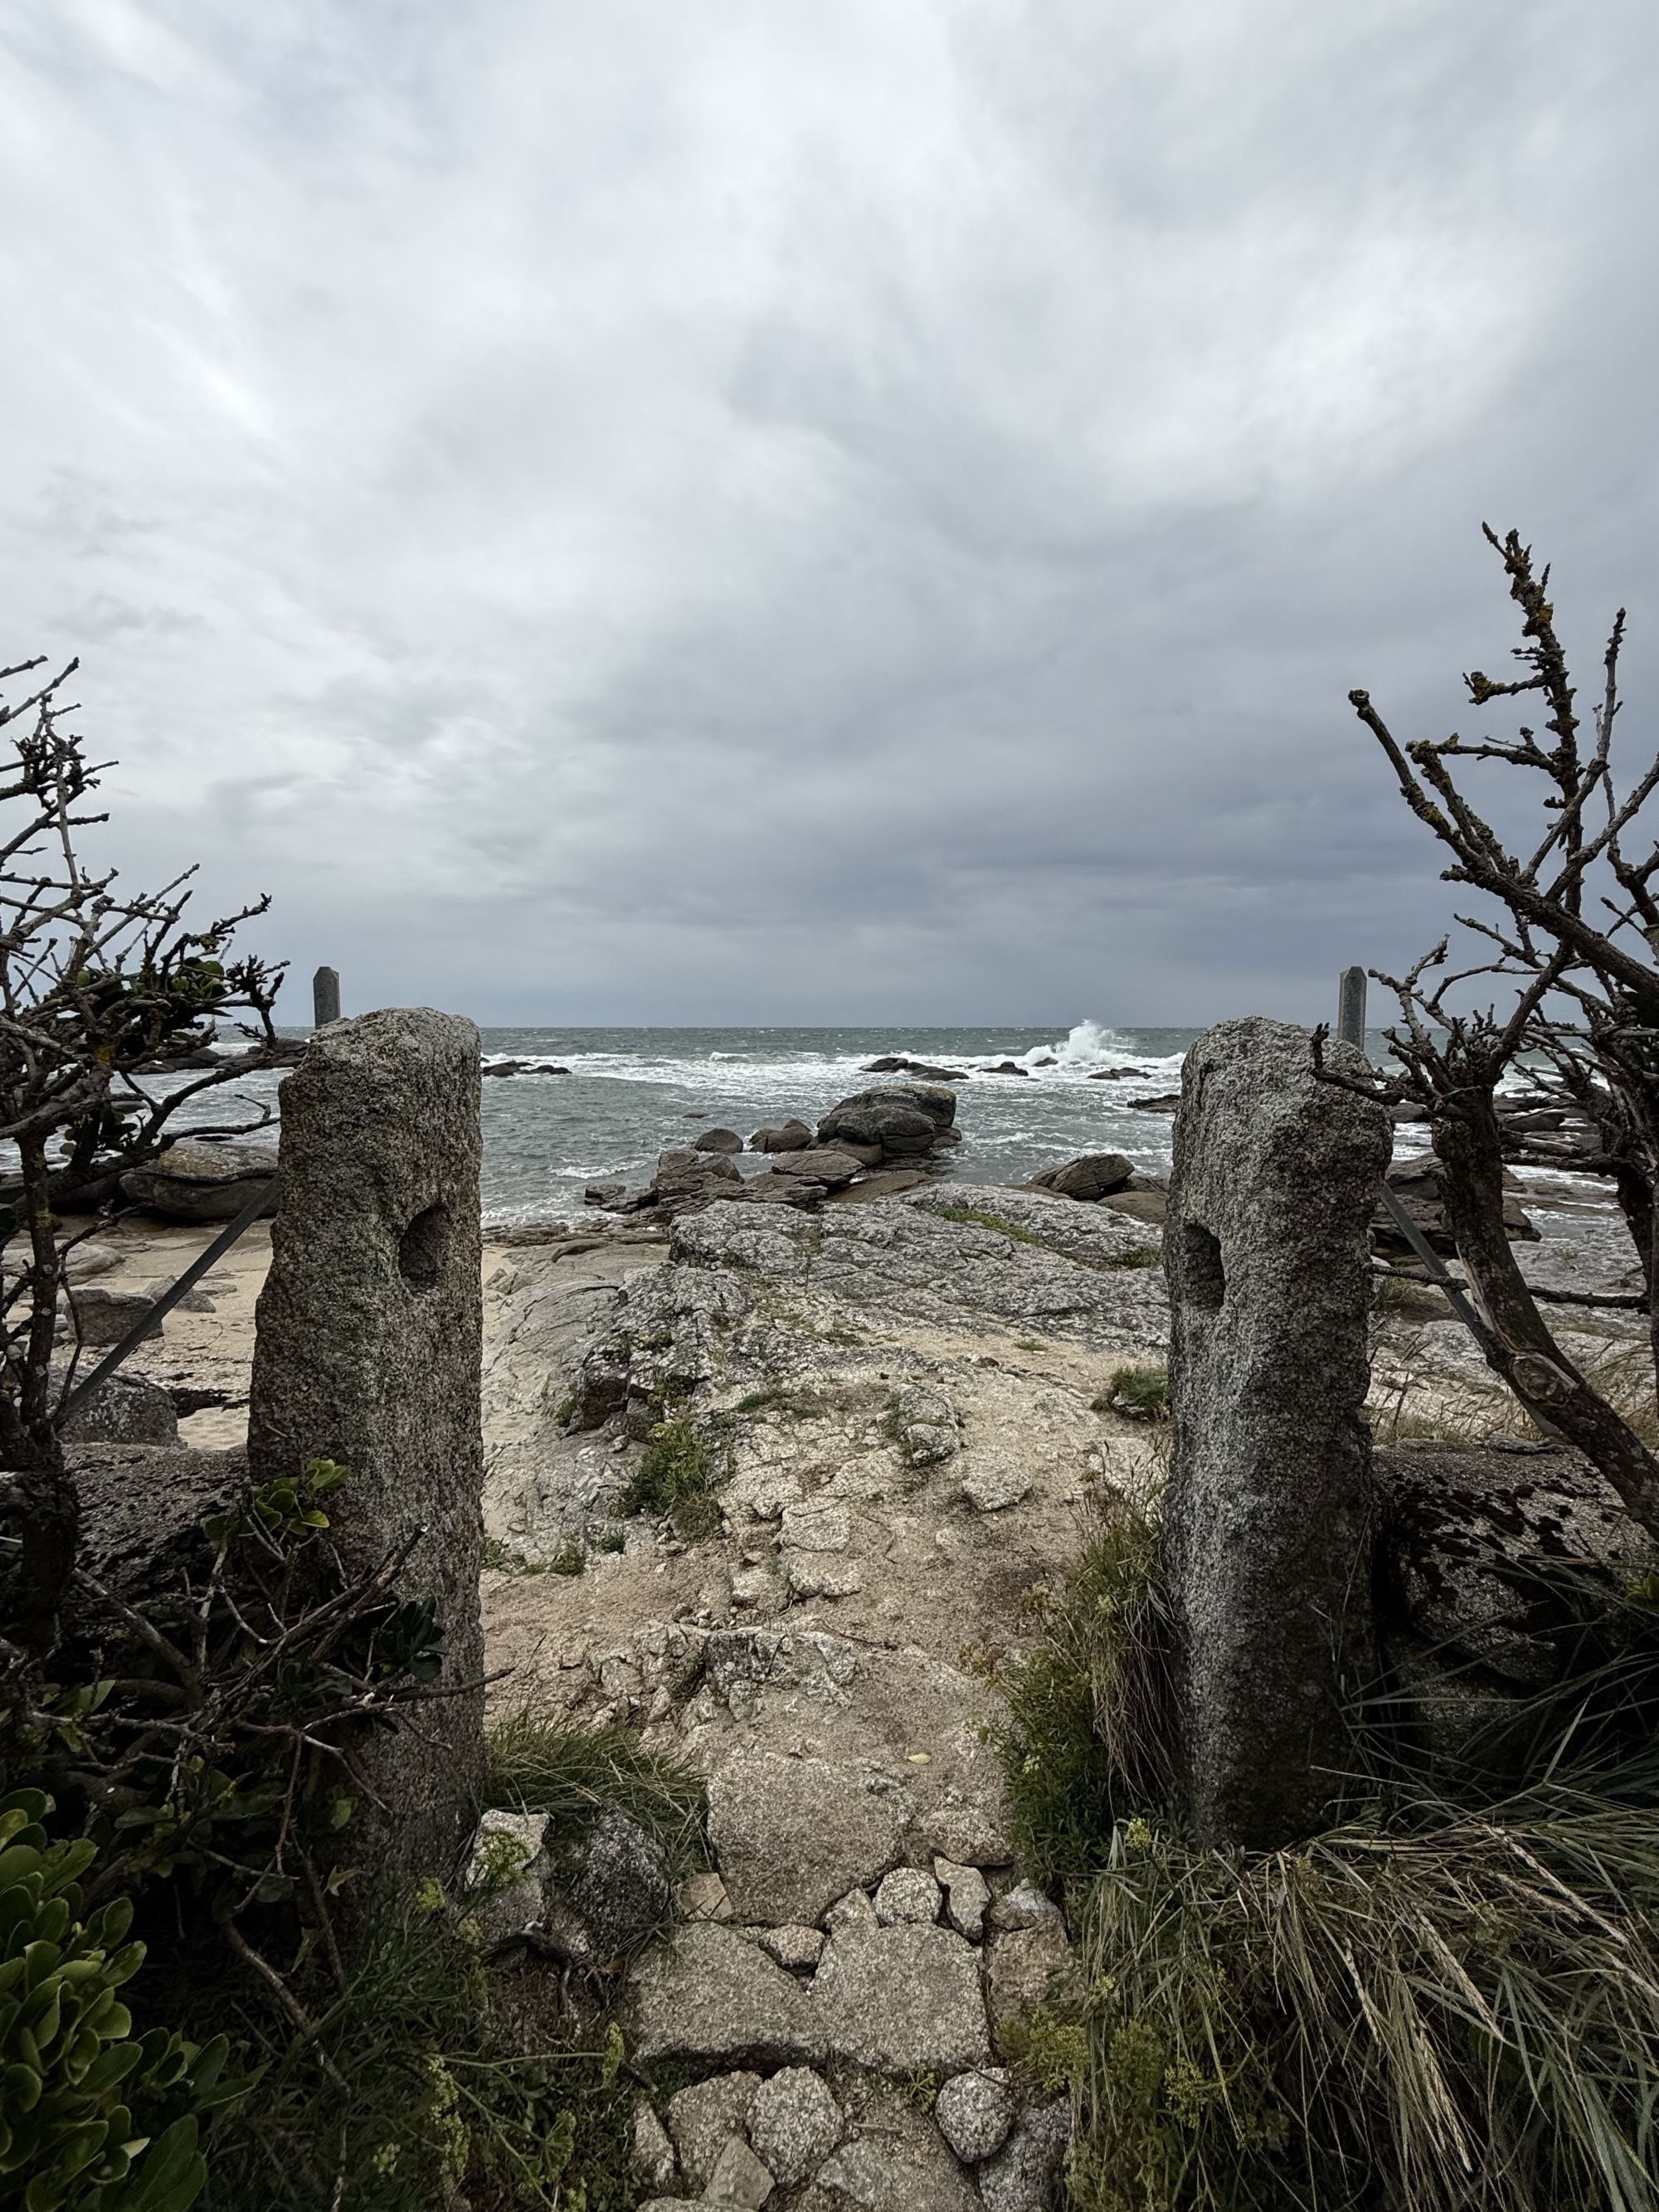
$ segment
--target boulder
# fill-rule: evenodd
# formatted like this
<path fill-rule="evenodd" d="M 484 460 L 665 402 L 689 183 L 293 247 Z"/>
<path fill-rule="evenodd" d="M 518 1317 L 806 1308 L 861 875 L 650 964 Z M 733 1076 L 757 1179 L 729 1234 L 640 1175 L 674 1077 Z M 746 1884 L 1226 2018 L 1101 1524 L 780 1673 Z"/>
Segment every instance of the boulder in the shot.
<path fill-rule="evenodd" d="M 1063 2171 L 1071 2135 L 1070 2101 L 1063 2101 L 1021 2115 L 1002 2150 L 976 2169 L 983 2212 L 1054 2212 L 1060 2203 Z"/>
<path fill-rule="evenodd" d="M 730 1155 L 741 1153 L 744 1149 L 743 1140 L 738 1133 L 726 1128 L 718 1127 L 702 1133 L 694 1141 L 691 1149 L 701 1153 L 714 1153 Z"/>
<path fill-rule="evenodd" d="M 956 2075 L 941 2087 L 934 2108 L 934 2119 L 954 2154 L 965 2163 L 975 2164 L 991 2156 L 1002 2147 L 1014 2122 L 1018 2104 L 1006 2069 L 986 2067 Z"/>
<path fill-rule="evenodd" d="M 982 1937 L 984 1912 L 990 1900 L 990 1888 L 980 1869 L 939 1856 L 933 1860 L 933 1874 L 945 1890 L 946 1918 L 960 1935 L 970 1942 L 978 1942 Z"/>
<path fill-rule="evenodd" d="M 836 1934 L 830 1940 L 811 1989 L 823 2032 L 830 2050 L 838 2057 L 884 2072 L 931 2071 L 945 2075 L 987 2063 L 990 2056 L 978 1954 L 956 1933 L 941 1926 L 899 1925 Z"/>
<path fill-rule="evenodd" d="M 861 1071 L 867 1073 L 904 1073 L 930 1083 L 955 1084 L 970 1079 L 967 1071 L 934 1066 L 902 1055 L 884 1055 L 866 1065 Z"/>
<path fill-rule="evenodd" d="M 106 1348 L 120 1342 L 133 1327 L 155 1313 L 155 1299 L 144 1292 L 114 1289 L 97 1283 L 82 1287 L 72 1287 L 69 1293 L 76 1337 L 84 1348 Z M 157 1338 L 163 1334 L 162 1324 L 158 1319 L 148 1335 Z"/>
<path fill-rule="evenodd" d="M 1174 1092 L 1122 1102 L 1130 1110 L 1172 1115 L 1176 1112 L 1181 1103 L 1181 1093 Z"/>
<path fill-rule="evenodd" d="M 1059 1907 L 1034 1881 L 1024 1879 L 998 1899 L 989 1910 L 988 1918 L 992 1928 L 1003 1930 L 1028 1929 L 1060 1918 Z"/>
<path fill-rule="evenodd" d="M 779 1166 L 745 1179 L 740 1193 L 720 1193 L 721 1196 L 740 1197 L 744 1203 L 787 1205 L 802 1211 L 812 1211 L 830 1196 L 829 1186 L 806 1175 L 789 1175 L 781 1160 Z"/>
<path fill-rule="evenodd" d="M 1127 1218 L 1161 1228 L 1167 1220 L 1169 1207 L 1168 1195 L 1163 1191 L 1127 1188 L 1107 1194 L 1099 1201 L 1103 1206 Z"/>
<path fill-rule="evenodd" d="M 1057 1913 L 1038 1925 L 991 1934 L 986 1943 L 987 1999 L 994 2033 L 1000 2050 L 1008 2027 L 1029 2010 L 1045 2002 L 1072 1965 L 1072 1953 L 1063 1921 Z"/>
<path fill-rule="evenodd" d="M 1091 1202 L 1127 1186 L 1134 1171 L 1133 1163 L 1119 1152 L 1084 1155 L 1067 1162 L 1040 1171 L 1033 1179 L 1033 1185 L 1080 1201 Z"/>
<path fill-rule="evenodd" d="M 893 1407 L 892 1422 L 895 1438 L 909 1465 L 919 1468 L 938 1463 L 952 1455 L 959 1447 L 959 1432 L 957 1417 L 950 1401 L 940 1393 L 920 1385 L 908 1385 L 898 1393 Z"/>
<path fill-rule="evenodd" d="M 842 1101 L 819 1121 L 817 1133 L 821 1144 L 840 1138 L 864 1146 L 880 1146 L 884 1154 L 902 1156 L 923 1154 L 931 1149 L 938 1133 L 953 1124 L 956 1109 L 956 1096 L 950 1090 L 916 1085 L 873 1087 Z"/>
<path fill-rule="evenodd" d="M 666 1856 L 659 1840 L 614 1808 L 605 1813 L 582 1841 L 574 1876 L 562 1887 L 564 1899 L 588 1934 L 595 1955 L 602 1960 L 633 1948 L 649 1937 L 668 1916 L 673 1897 Z"/>
<path fill-rule="evenodd" d="M 821 1929 L 799 1924 L 787 1924 L 766 1929 L 761 1937 L 762 1945 L 779 1964 L 792 1971 L 808 1971 L 819 1962 L 826 1939 Z"/>
<path fill-rule="evenodd" d="M 1030 1491 L 1033 1482 L 1028 1471 L 1010 1461 L 976 1461 L 962 1479 L 962 1494 L 965 1501 L 976 1510 L 988 1513 L 1005 1510 L 1018 1504 Z"/>
<path fill-rule="evenodd" d="M 669 1942 L 644 1953 L 630 1973 L 623 2008 L 623 2023 L 632 2062 L 641 2066 L 663 2059 L 727 2065 L 744 2061 L 769 2065 L 816 2062 L 823 2053 L 824 2038 L 817 2008 L 807 1993 L 757 1945 L 727 1928 L 703 1923 L 678 1929 Z"/>
<path fill-rule="evenodd" d="M 708 1830 L 712 1847 L 738 1917 L 770 1923 L 814 1922 L 852 1883 L 874 1882 L 897 1861 L 909 1808 L 902 1790 L 871 1788 L 870 1782 L 887 1778 L 855 1772 L 813 1758 L 793 1759 L 768 1751 L 744 1749 L 734 1753 L 711 1778 L 708 1790 Z"/>
<path fill-rule="evenodd" d="M 759 1129 L 750 1136 L 749 1150 L 768 1153 L 786 1153 L 801 1149 L 812 1141 L 812 1130 L 805 1121 L 793 1118 L 781 1127 Z"/>
<path fill-rule="evenodd" d="M 585 1187 L 582 1201 L 585 1206 L 608 1210 L 617 1207 L 626 1196 L 626 1185 L 620 1181 L 590 1183 Z"/>
<path fill-rule="evenodd" d="M 1011 1060 L 1006 1060 L 1000 1062 L 983 1067 L 979 1072 L 983 1073 L 1016 1077 L 1030 1078 L 1030 1069 Z"/>
<path fill-rule="evenodd" d="M 228 1220 L 240 1213 L 262 1183 L 270 1186 L 261 1217 L 276 1214 L 278 1158 L 271 1149 L 251 1145 L 185 1139 L 174 1143 L 153 1163 L 121 1174 L 120 1190 L 131 1202 L 167 1218 L 195 1222 Z"/>
<path fill-rule="evenodd" d="M 939 2132 L 921 2112 L 904 2112 L 894 2098 L 884 2110 L 871 2116 L 867 2131 L 853 2135 L 819 2168 L 815 2183 L 801 2194 L 800 2212 L 843 2212 L 853 2207 L 859 2212 L 981 2212 L 973 2183 L 957 2164 Z"/>
<path fill-rule="evenodd" d="M 63 1269 L 64 1277 L 70 1285 L 76 1285 L 107 1272 L 121 1263 L 124 1254 L 113 1246 L 99 1241 L 89 1239 L 68 1247 L 64 1256 Z M 9 1264 L 5 1271 L 9 1277 L 14 1271 Z"/>
<path fill-rule="evenodd" d="M 74 1478 L 81 1507 L 80 1571 L 118 1599 L 168 1630 L 194 1616 L 186 1582 L 200 1589 L 213 1559 L 202 1525 L 206 1518 L 234 1510 L 246 1495 L 248 1467 L 245 1450 L 197 1451 L 178 1447 L 174 1417 L 167 1394 L 146 1384 L 149 1411 L 172 1425 L 172 1436 L 153 1443 L 94 1440 L 65 1435 L 65 1460 Z M 73 1594 L 66 1619 L 65 1640 L 88 1639 L 95 1649 L 108 1631 L 121 1638 L 130 1632 L 124 1620 L 107 1620 L 101 1601 L 79 1590 Z M 122 1377 L 116 1376 L 92 1402 L 91 1412 L 108 1403 Z M 88 1660 L 86 1679 L 105 1671 Z"/>
<path fill-rule="evenodd" d="M 875 1172 L 830 1195 L 830 1204 L 866 1203 L 896 1196 L 927 1185 L 931 1178 L 927 1169 L 909 1169 Z"/>
<path fill-rule="evenodd" d="M 774 1175 L 815 1181 L 828 1188 L 842 1188 L 860 1174 L 870 1163 L 842 1147 L 814 1146 L 779 1156 L 778 1164 L 769 1172 Z"/>
<path fill-rule="evenodd" d="M 939 1886 L 933 1875 L 922 1869 L 907 1866 L 896 1869 L 884 1877 L 874 1895 L 873 1902 L 878 1922 L 883 1925 L 931 1925 L 939 1919 L 942 1899 Z"/>
<path fill-rule="evenodd" d="M 726 2143 L 734 2136 L 741 2137 L 747 2124 L 753 2100 L 762 2084 L 758 2074 L 744 2070 L 720 2074 L 684 2087 L 669 2100 L 665 2109 L 667 2129 L 678 2152 L 683 2177 L 688 2187 L 702 2195 L 706 2191 Z"/>
<path fill-rule="evenodd" d="M 748 2112 L 748 2138 L 764 2165 L 778 2183 L 788 2186 L 802 2180 L 831 2153 L 841 2138 L 843 2123 L 841 2108 L 821 2075 L 808 2068 L 793 2067 L 781 2069 L 757 2089 Z"/>
<path fill-rule="evenodd" d="M 178 1447 L 179 1442 L 177 1412 L 169 1392 L 145 1378 L 118 1371 L 106 1377 L 95 1392 L 58 1430 L 66 1444 L 125 1443 Z M 54 1370 L 54 1385 L 60 1379 Z"/>
<path fill-rule="evenodd" d="M 736 2208 L 738 2212 L 758 2212 L 775 2188 L 774 2178 L 743 2138 L 734 2134 L 727 2139 L 709 2177 L 705 2193 L 708 2203 Z"/>
<path fill-rule="evenodd" d="M 821 1916 L 823 1926 L 830 1936 L 867 1932 L 879 1925 L 871 1898 L 862 1887 L 856 1887 L 835 1901 Z"/>
<path fill-rule="evenodd" d="M 1446 1224 L 1440 1185 L 1442 1164 L 1432 1152 L 1392 1163 L 1386 1171 L 1386 1182 L 1404 1211 L 1437 1252 L 1454 1255 L 1457 1247 Z M 1517 1194 L 1522 1185 L 1507 1168 L 1504 1171 L 1503 1221 L 1510 1241 L 1539 1241 L 1540 1233 L 1523 1210 Z M 1376 1249 L 1386 1254 L 1409 1255 L 1413 1248 L 1380 1203 L 1371 1219 L 1371 1235 Z"/>
<path fill-rule="evenodd" d="M 667 1150 L 659 1154 L 652 1187 L 659 1201 L 705 1194 L 711 1185 L 720 1183 L 738 1184 L 741 1180 L 740 1172 L 727 1156 L 699 1152 L 689 1147 Z"/>
<path fill-rule="evenodd" d="M 550 1863 L 544 1845 L 549 1817 L 544 1814 L 491 1808 L 483 1813 L 475 1832 L 464 1877 L 463 1889 L 469 1893 L 469 1909 L 488 1945 L 502 1945 L 540 1929 L 544 1922 L 547 1905 L 546 1885 Z"/>
<path fill-rule="evenodd" d="M 647 2098 L 642 2094 L 635 2102 L 629 2157 L 629 2173 L 635 2184 L 659 2192 L 671 2188 L 676 2178 L 677 2164 L 673 2143 Z"/>
<path fill-rule="evenodd" d="M 1411 1705 L 1413 1725 L 1434 1751 L 1502 1759 L 1504 1723 L 1516 1708 L 1566 1680 L 1578 1641 L 1574 1629 L 1584 1598 L 1614 1595 L 1659 1572 L 1659 1547 L 1626 1512 L 1615 1492 L 1585 1460 L 1565 1446 L 1512 1449 L 1437 1441 L 1395 1445 L 1373 1455 L 1382 1511 L 1379 1549 L 1383 1644 Z"/>

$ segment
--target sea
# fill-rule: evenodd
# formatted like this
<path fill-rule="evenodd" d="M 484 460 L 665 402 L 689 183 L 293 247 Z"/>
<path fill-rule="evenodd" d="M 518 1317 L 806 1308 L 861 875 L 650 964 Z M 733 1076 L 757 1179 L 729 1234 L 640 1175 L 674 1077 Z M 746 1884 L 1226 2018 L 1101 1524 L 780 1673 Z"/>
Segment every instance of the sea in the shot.
<path fill-rule="evenodd" d="M 702 1131 L 724 1126 L 744 1137 L 795 1116 L 812 1125 L 842 1098 L 878 1082 L 915 1079 L 867 1073 L 872 1060 L 897 1054 L 966 1075 L 956 1086 L 963 1143 L 944 1158 L 943 1176 L 963 1185 L 1024 1182 L 1042 1169 L 1088 1152 L 1120 1151 L 1146 1170 L 1166 1171 L 1170 1161 L 1171 1116 L 1134 1110 L 1133 1102 L 1177 1091 L 1182 1057 L 1200 1029 L 1112 1026 L 1089 1018 L 1066 1027 L 507 1028 L 481 1031 L 485 1062 L 523 1061 L 525 1072 L 485 1079 L 483 1087 L 484 1219 L 490 1226 L 580 1218 L 588 1182 L 648 1182 L 659 1152 L 690 1144 Z M 254 1140 L 275 1140 L 277 1081 L 264 1074 L 232 1086 L 252 1118 L 271 1115 Z M 223 1091 L 194 1103 L 181 1121 L 231 1121 L 230 1102 Z M 734 1163 L 746 1175 L 767 1169 L 768 1156 L 744 1152 Z M 987 1072 L 1011 1062 L 1019 1073 Z"/>

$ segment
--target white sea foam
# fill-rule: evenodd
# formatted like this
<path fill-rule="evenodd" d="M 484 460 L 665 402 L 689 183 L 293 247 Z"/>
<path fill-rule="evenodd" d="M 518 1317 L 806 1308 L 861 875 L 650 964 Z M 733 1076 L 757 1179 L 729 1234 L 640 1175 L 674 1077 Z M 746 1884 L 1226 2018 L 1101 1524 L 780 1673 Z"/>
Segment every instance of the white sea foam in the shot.
<path fill-rule="evenodd" d="M 1115 1030 L 1087 1018 L 1074 1026 L 1065 1039 L 1050 1048 L 1063 1065 L 1086 1061 L 1092 1065 L 1110 1057 L 1138 1056 L 1135 1046 Z"/>

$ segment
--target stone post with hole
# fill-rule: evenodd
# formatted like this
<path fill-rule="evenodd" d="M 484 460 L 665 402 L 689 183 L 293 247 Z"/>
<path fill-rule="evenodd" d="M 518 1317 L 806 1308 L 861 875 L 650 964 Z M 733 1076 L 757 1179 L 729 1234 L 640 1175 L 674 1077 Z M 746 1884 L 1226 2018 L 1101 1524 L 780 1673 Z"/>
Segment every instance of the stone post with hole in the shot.
<path fill-rule="evenodd" d="M 334 1535 L 348 1570 L 374 1567 L 417 1529 L 423 1534 L 397 1578 L 401 1597 L 433 1602 L 442 1630 L 442 1685 L 477 1683 L 483 1669 L 478 1588 L 482 1547 L 480 1116 L 479 1038 L 471 1022 L 428 1009 L 381 1011 L 336 1024 L 316 1038 L 280 1088 L 282 1200 L 273 1228 L 271 1268 L 258 1301 L 250 1416 L 249 1468 L 256 1484 L 297 1472 L 315 1456 L 348 1466 L 353 1479 L 328 1498 Z M 383 1862 L 408 1871 L 445 1869 L 468 1840 L 483 1759 L 481 1691 L 422 1704 L 416 1727 L 364 1738 L 360 1749 L 386 1817 L 362 1808 Z"/>
<path fill-rule="evenodd" d="M 1196 1836 L 1206 1844 L 1271 1849 L 1314 1831 L 1340 1789 L 1334 1778 L 1349 1765 L 1346 1711 L 1374 1680 L 1376 1661 L 1370 1576 L 1374 1516 L 1368 1428 L 1362 1410 L 1369 1383 L 1367 1227 L 1392 1150 L 1392 1124 L 1383 1108 L 1313 1077 L 1308 1032 L 1258 1017 L 1213 1027 L 1188 1053 L 1176 1126 L 1165 1256 L 1171 1299 L 1170 1392 L 1175 1443 L 1164 1526 L 1164 1570 L 1176 1619 L 1187 1784 Z M 1327 1054 L 1333 1069 L 1362 1076 L 1360 1054 L 1339 1042 Z"/>

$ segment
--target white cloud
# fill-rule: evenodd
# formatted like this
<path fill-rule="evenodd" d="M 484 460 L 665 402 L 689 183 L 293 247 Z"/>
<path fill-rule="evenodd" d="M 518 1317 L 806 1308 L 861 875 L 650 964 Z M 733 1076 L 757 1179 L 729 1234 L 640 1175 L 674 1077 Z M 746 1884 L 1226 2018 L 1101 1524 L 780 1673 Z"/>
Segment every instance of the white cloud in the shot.
<path fill-rule="evenodd" d="M 1645 98 L 1659 33 L 1636 0 L 1583 12 L 1392 0 L 1360 15 L 1280 0 L 1181 0 L 1157 12 L 1079 0 L 850 0 L 832 10 L 656 0 L 214 6 L 202 0 L 15 0 L 0 28 L 0 188 L 27 216 L 0 246 L 9 341 L 0 361 L 10 649 L 82 650 L 88 718 L 115 751 L 125 850 L 149 873 L 200 849 L 214 885 L 275 890 L 271 944 L 356 975 L 358 1000 L 434 995 L 484 1013 L 855 1015 L 893 1005 L 944 1018 L 1071 1006 L 1109 961 L 1125 995 L 1107 1017 L 1230 1011 L 1246 977 L 1281 1008 L 1328 965 L 1330 927 L 1411 941 L 1432 869 L 1345 721 L 1352 681 L 1443 712 L 1503 611 L 1473 526 L 1517 519 L 1557 548 L 1597 620 L 1651 532 L 1652 490 L 1626 458 L 1642 431 L 1651 291 L 1629 247 L 1652 200 Z"/>

